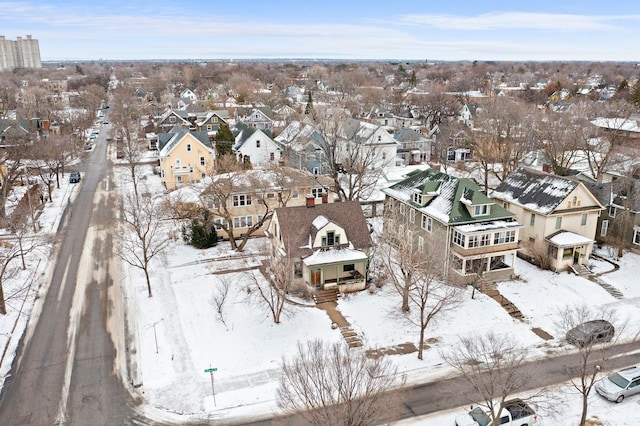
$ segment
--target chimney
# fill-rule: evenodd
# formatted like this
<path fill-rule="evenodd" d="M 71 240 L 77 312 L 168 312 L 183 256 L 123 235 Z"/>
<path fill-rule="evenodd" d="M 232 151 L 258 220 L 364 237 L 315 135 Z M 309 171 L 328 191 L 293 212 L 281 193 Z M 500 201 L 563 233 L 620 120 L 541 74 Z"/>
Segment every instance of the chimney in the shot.
<path fill-rule="evenodd" d="M 308 194 L 306 197 L 306 207 L 310 208 L 315 206 L 315 198 L 312 194 Z"/>
<path fill-rule="evenodd" d="M 323 204 L 328 203 L 328 193 L 323 191 L 322 194 L 322 202 Z"/>

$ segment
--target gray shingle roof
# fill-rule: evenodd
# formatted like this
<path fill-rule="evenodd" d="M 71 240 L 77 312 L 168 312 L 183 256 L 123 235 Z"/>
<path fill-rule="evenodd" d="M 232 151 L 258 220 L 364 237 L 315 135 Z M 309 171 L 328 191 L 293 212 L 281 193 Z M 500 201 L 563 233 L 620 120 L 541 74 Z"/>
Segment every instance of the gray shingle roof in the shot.
<path fill-rule="evenodd" d="M 552 213 L 569 194 L 579 185 L 579 181 L 576 179 L 554 175 L 522 167 L 507 176 L 507 177 L 492 193 L 492 197 L 497 198 L 512 203 L 518 204 L 538 213 L 545 215 Z"/>

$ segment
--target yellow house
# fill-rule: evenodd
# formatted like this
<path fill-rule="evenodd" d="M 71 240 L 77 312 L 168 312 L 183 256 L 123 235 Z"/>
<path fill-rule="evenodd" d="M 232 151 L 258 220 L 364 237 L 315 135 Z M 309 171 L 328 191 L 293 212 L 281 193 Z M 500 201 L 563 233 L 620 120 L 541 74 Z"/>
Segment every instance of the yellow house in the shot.
<path fill-rule="evenodd" d="M 516 215 L 517 219 L 523 226 L 520 232 L 523 254 L 539 262 L 545 262 L 550 269 L 557 271 L 572 269 L 578 273 L 587 262 L 593 249 L 599 213 L 604 209 L 598 200 L 584 184 L 577 179 L 559 176 L 521 167 L 512 173 L 492 192 L 491 197 Z"/>
<path fill-rule="evenodd" d="M 186 184 L 199 182 L 206 176 L 212 174 L 215 160 L 215 150 L 208 137 L 207 132 L 191 132 L 185 128 L 177 128 L 168 133 L 162 133 L 158 135 L 158 148 L 162 182 L 168 190 L 173 190 Z"/>

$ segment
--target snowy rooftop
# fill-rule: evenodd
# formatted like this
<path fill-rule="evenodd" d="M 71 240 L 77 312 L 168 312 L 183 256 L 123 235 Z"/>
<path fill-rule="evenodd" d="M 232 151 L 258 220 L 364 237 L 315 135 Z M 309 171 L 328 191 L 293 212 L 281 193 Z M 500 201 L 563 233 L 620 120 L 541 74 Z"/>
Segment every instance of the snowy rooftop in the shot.
<path fill-rule="evenodd" d="M 564 231 L 566 232 L 561 232 L 549 238 L 548 237 L 548 241 L 557 246 L 562 247 L 568 247 L 587 244 L 595 242 L 593 240 L 578 234 L 572 232 Z"/>

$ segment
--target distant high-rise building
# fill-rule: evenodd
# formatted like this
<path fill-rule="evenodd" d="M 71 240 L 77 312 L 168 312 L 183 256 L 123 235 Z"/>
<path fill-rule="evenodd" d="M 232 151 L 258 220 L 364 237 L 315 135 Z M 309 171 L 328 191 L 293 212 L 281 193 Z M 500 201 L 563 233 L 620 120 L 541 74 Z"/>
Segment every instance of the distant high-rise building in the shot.
<path fill-rule="evenodd" d="M 42 68 L 38 39 L 33 39 L 31 35 L 27 35 L 25 40 L 18 36 L 16 41 L 10 40 L 6 40 L 4 36 L 0 36 L 0 70 L 10 69 L 23 67 L 26 68 Z"/>

